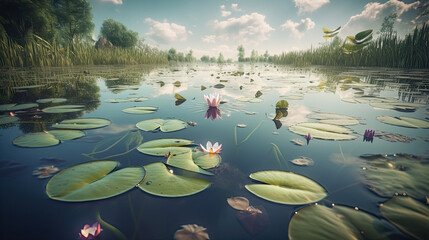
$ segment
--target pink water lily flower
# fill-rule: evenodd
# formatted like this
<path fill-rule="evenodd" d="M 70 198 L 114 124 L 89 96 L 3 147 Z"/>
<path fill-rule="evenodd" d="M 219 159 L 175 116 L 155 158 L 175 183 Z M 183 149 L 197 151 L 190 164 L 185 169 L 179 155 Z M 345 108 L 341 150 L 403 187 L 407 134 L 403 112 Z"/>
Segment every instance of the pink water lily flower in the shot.
<path fill-rule="evenodd" d="M 212 145 L 212 144 L 209 140 L 206 145 L 206 148 L 204 148 L 204 146 L 200 144 L 201 148 L 203 152 L 215 153 L 219 153 L 221 150 L 222 144 L 219 145 L 217 141 L 216 143 Z"/>
<path fill-rule="evenodd" d="M 219 118 L 223 118 L 222 117 L 220 110 L 216 107 L 209 107 L 207 111 L 206 110 L 205 119 L 215 120 Z"/>
<path fill-rule="evenodd" d="M 219 104 L 221 100 L 221 96 L 218 94 L 210 94 L 209 96 L 205 95 L 204 96 L 205 100 L 206 100 L 210 108 L 211 107 L 217 107 Z"/>
<path fill-rule="evenodd" d="M 95 222 L 92 226 L 88 225 L 89 224 L 84 225 L 84 227 L 79 234 L 79 236 L 81 240 L 94 240 L 99 239 L 99 234 L 100 234 L 102 230 L 99 223 L 97 222 Z"/>
<path fill-rule="evenodd" d="M 304 136 L 307 141 L 307 146 L 309 143 L 309 142 L 312 138 L 310 134 L 311 133 L 307 133 L 309 134 Z"/>
<path fill-rule="evenodd" d="M 364 139 L 363 137 L 364 142 L 368 141 L 373 142 L 373 139 L 375 134 L 375 130 L 365 130 L 364 135 Z"/>

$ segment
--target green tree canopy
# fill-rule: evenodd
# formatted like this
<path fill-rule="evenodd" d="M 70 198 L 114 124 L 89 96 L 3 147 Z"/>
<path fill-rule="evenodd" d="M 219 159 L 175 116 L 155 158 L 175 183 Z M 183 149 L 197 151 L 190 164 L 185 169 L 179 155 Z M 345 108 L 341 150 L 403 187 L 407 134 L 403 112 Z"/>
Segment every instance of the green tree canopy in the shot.
<path fill-rule="evenodd" d="M 225 63 L 225 59 L 222 53 L 219 53 L 218 60 L 217 58 L 217 63 Z"/>
<path fill-rule="evenodd" d="M 105 20 L 104 21 L 101 28 L 101 36 L 104 37 L 111 42 L 114 46 L 125 47 L 133 47 L 136 45 L 138 38 L 138 33 L 127 29 L 125 25 L 110 18 Z"/>
<path fill-rule="evenodd" d="M 243 46 L 244 45 L 240 45 L 240 47 L 239 45 L 237 49 L 238 51 L 238 60 L 239 62 L 243 62 L 244 60 L 245 50 Z"/>

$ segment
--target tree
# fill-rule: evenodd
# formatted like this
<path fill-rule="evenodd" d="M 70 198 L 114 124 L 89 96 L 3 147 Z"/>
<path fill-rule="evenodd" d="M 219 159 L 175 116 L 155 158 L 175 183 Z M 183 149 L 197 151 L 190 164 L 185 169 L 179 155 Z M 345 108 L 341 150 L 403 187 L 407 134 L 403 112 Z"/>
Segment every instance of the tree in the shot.
<path fill-rule="evenodd" d="M 186 62 L 192 62 L 196 59 L 193 57 L 193 53 L 192 49 L 191 49 L 186 56 L 185 59 Z"/>
<path fill-rule="evenodd" d="M 391 35 L 396 33 L 396 31 L 394 31 L 394 24 L 397 18 L 397 16 L 396 12 L 391 14 L 390 15 L 385 17 L 383 23 L 382 23 L 380 31 L 377 33 L 380 33 L 382 35 Z"/>
<path fill-rule="evenodd" d="M 222 53 L 219 53 L 218 60 L 217 58 L 217 63 L 225 63 L 225 61 L 224 57 Z"/>
<path fill-rule="evenodd" d="M 138 38 L 138 33 L 127 29 L 125 25 L 110 18 L 105 20 L 104 21 L 101 28 L 101 36 L 106 38 L 109 41 L 115 46 L 124 47 L 133 47 L 136 45 Z"/>
<path fill-rule="evenodd" d="M 266 62 L 268 61 L 269 55 L 268 51 L 266 50 L 263 56 L 263 61 Z"/>
<path fill-rule="evenodd" d="M 258 52 L 256 50 L 252 50 L 250 60 L 252 62 L 258 62 L 259 58 L 258 56 Z"/>
<path fill-rule="evenodd" d="M 24 45 L 27 38 L 31 38 L 35 34 L 48 41 L 52 41 L 56 34 L 56 18 L 54 14 L 49 0 L 37 0 L 32 1 L 26 0 L 0 0 L 0 22 L 8 36 L 22 45 Z"/>
<path fill-rule="evenodd" d="M 169 49 L 167 58 L 169 62 L 170 61 L 177 61 L 177 53 L 176 49 L 172 48 L 170 49 Z"/>
<path fill-rule="evenodd" d="M 216 62 L 216 58 L 214 57 L 210 57 L 210 62 L 216 63 L 214 62 Z"/>
<path fill-rule="evenodd" d="M 91 35 L 94 28 L 94 24 L 92 21 L 93 16 L 91 12 L 92 7 L 87 0 L 53 0 L 53 5 L 54 11 L 58 21 L 59 31 L 60 29 L 60 35 L 64 41 L 68 43 L 79 42 L 84 39 L 91 39 Z"/>
<path fill-rule="evenodd" d="M 244 49 L 243 45 L 239 45 L 237 49 L 239 53 L 238 54 L 238 60 L 239 62 L 243 62 L 244 60 L 245 53 L 245 49 Z"/>
<path fill-rule="evenodd" d="M 210 61 L 210 57 L 207 55 L 203 55 L 205 56 L 202 56 L 200 60 L 203 62 L 209 62 Z"/>

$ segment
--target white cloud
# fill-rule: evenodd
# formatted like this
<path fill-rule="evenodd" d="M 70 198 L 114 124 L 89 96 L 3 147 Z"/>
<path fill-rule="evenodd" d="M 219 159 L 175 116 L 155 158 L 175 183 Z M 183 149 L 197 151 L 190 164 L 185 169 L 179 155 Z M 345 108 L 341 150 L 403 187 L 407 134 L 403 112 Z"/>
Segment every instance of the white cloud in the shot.
<path fill-rule="evenodd" d="M 396 12 L 398 18 L 394 25 L 394 30 L 398 32 L 399 35 L 404 35 L 408 33 L 413 29 L 414 25 L 412 21 L 416 16 L 418 11 L 417 8 L 421 3 L 418 1 L 408 4 L 401 1 L 395 0 L 391 0 L 383 4 L 376 2 L 372 2 L 365 5 L 364 10 L 360 13 L 351 17 L 347 23 L 344 26 L 341 32 L 341 36 L 354 35 L 360 31 L 368 29 L 373 29 L 375 34 L 380 29 L 385 17 L 391 14 Z"/>
<path fill-rule="evenodd" d="M 99 0 L 102 2 L 110 2 L 114 4 L 119 5 L 123 4 L 123 1 L 121 0 Z"/>
<path fill-rule="evenodd" d="M 150 29 L 148 33 L 146 33 L 146 37 L 147 36 L 155 41 L 159 43 L 164 44 L 180 41 L 186 41 L 187 39 L 187 34 L 192 34 L 192 32 L 186 30 L 186 27 L 174 23 L 170 23 L 167 21 L 161 22 L 154 20 L 150 18 L 145 18 L 145 22 L 151 24 Z"/>
<path fill-rule="evenodd" d="M 210 43 L 214 43 L 216 38 L 216 35 L 206 35 L 208 36 L 204 36 L 202 39 L 203 42 Z"/>
<path fill-rule="evenodd" d="M 293 22 L 292 20 L 288 20 L 283 24 L 281 26 L 282 30 L 289 29 L 294 36 L 299 39 L 303 37 L 305 31 L 312 29 L 315 27 L 315 23 L 309 18 L 304 18 L 306 19 L 302 19 L 298 22 Z"/>
<path fill-rule="evenodd" d="M 312 12 L 319 8 L 325 4 L 331 2 L 328 0 L 294 0 L 296 8 L 297 6 L 299 10 L 298 12 L 301 13 L 308 12 Z"/>
<path fill-rule="evenodd" d="M 274 30 L 265 20 L 265 16 L 258 13 L 253 13 L 244 15 L 238 18 L 230 18 L 224 21 L 214 20 L 213 25 L 214 30 L 217 34 L 217 37 L 224 40 L 235 40 L 241 43 L 251 42 L 256 43 L 263 41 L 268 39 L 268 33 Z"/>
<path fill-rule="evenodd" d="M 231 9 L 234 11 L 240 12 L 243 10 L 238 8 L 238 4 L 231 4 Z"/>
<path fill-rule="evenodd" d="M 225 5 L 221 5 L 220 7 L 221 11 L 221 15 L 222 17 L 226 17 L 230 15 L 231 15 L 231 11 L 226 11 L 226 9 Z"/>

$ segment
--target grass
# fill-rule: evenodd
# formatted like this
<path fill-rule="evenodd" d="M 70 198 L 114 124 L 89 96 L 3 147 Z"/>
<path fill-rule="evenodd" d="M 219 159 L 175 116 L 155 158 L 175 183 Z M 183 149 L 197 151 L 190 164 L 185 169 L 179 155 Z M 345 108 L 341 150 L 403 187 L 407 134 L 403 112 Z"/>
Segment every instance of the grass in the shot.
<path fill-rule="evenodd" d="M 299 51 L 284 53 L 274 57 L 273 62 L 279 64 L 289 64 L 299 66 L 319 65 L 340 66 L 386 67 L 397 68 L 429 68 L 429 25 L 424 25 L 420 28 L 415 28 L 413 32 L 405 36 L 402 40 L 395 34 L 385 34 L 380 36 L 366 47 L 357 53 L 347 54 L 343 52 L 343 43 L 341 39 L 335 38 L 318 48 L 304 51 Z"/>
<path fill-rule="evenodd" d="M 156 49 L 145 46 L 141 48 L 123 48 L 115 47 L 111 49 L 96 49 L 92 44 L 82 43 L 72 45 L 65 47 L 55 43 L 50 43 L 35 35 L 27 40 L 24 47 L 15 42 L 6 35 L 0 36 L 0 67 L 40 67 L 63 66 L 90 65 L 134 64 L 153 64 L 168 63 L 166 54 Z"/>

